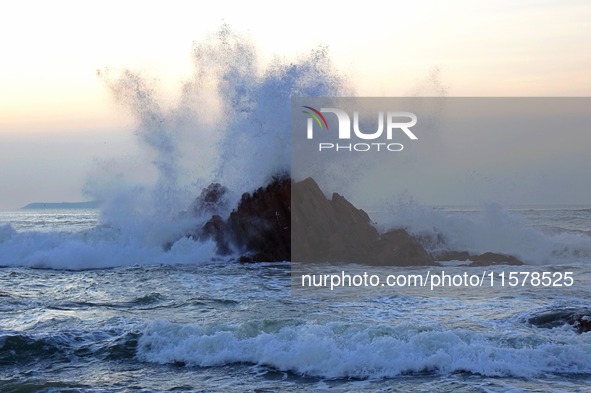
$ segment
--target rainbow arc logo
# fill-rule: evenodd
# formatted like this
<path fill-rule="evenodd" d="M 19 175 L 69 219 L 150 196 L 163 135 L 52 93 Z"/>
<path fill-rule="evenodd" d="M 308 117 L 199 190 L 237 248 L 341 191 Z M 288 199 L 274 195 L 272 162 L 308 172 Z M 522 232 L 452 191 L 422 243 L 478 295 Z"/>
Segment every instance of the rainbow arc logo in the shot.
<path fill-rule="evenodd" d="M 302 107 L 310 110 L 308 111 L 304 110 L 303 113 L 305 113 L 309 115 L 317 122 L 321 129 L 325 129 L 324 128 L 325 125 L 327 130 L 329 128 L 327 122 L 325 118 L 320 111 L 308 106 L 304 106 Z"/>
<path fill-rule="evenodd" d="M 351 116 L 347 111 L 334 107 L 322 107 L 318 110 L 310 106 L 301 106 L 303 113 L 307 115 L 306 134 L 308 140 L 314 139 L 314 121 L 321 130 L 329 130 L 328 122 L 323 114 L 332 113 L 337 119 L 336 134 L 331 136 L 328 132 L 321 138 L 322 142 L 318 142 L 318 151 L 334 149 L 336 151 L 362 151 L 360 152 L 387 150 L 393 152 L 402 151 L 404 147 L 401 143 L 391 142 L 395 133 L 402 131 L 410 139 L 415 141 L 419 138 L 409 129 L 417 124 L 418 119 L 414 113 L 402 111 L 382 111 L 378 112 L 377 130 L 374 128 L 369 131 L 361 130 L 359 111 L 353 111 Z M 331 142 L 324 141 L 330 136 Z M 352 140 L 352 143 L 342 143 Z"/>

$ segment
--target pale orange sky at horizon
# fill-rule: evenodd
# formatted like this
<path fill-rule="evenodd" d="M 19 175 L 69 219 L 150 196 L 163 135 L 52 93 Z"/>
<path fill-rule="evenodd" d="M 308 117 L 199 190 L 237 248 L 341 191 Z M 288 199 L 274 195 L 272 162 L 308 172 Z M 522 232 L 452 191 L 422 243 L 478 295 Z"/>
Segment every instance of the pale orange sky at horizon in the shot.
<path fill-rule="evenodd" d="M 262 63 L 268 62 L 274 55 L 293 58 L 321 45 L 326 45 L 339 69 L 350 77 L 357 93 L 363 96 L 401 96 L 410 94 L 436 66 L 441 70 L 440 78 L 451 96 L 591 96 L 591 51 L 583 49 L 591 40 L 591 4 L 580 1 L 473 1 L 364 2 L 357 10 L 323 3 L 300 2 L 286 15 L 259 12 L 251 3 L 216 2 L 201 8 L 190 2 L 103 2 L 92 7 L 79 2 L 61 0 L 49 3 L 25 1 L 4 6 L 5 23 L 0 26 L 0 34 L 4 40 L 0 77 L 0 132 L 50 130 L 72 131 L 129 124 L 123 111 L 116 109 L 103 82 L 96 75 L 96 70 L 110 68 L 115 71 L 130 68 L 160 79 L 164 90 L 174 94 L 182 80 L 189 78 L 192 72 L 191 46 L 226 23 L 235 31 L 251 39 L 257 47 Z"/>
<path fill-rule="evenodd" d="M 104 1 L 92 3 L 68 0 L 11 2 L 3 6 L 3 21 L 0 25 L 2 48 L 0 67 L 0 159 L 1 209 L 15 208 L 34 201 L 68 201 L 84 199 L 81 189 L 97 160 L 107 160 L 131 150 L 134 120 L 131 113 L 116 103 L 97 71 L 107 69 L 115 76 L 126 68 L 159 80 L 162 94 L 172 102 L 177 98 L 182 82 L 189 79 L 194 71 L 191 54 L 193 44 L 215 33 L 224 24 L 256 45 L 261 70 L 276 57 L 292 62 L 321 46 L 326 46 L 337 69 L 348 77 L 358 96 L 439 95 L 430 79 L 435 75 L 448 96 L 591 96 L 591 52 L 586 48 L 591 40 L 591 2 L 579 0 L 539 0 L 363 1 L 357 6 L 326 2 L 300 1 L 287 9 L 269 1 L 253 2 L 215 1 L 203 6 L 191 1 Z M 65 144 L 69 133 L 77 151 L 70 153 L 66 148 L 53 150 L 52 138 Z M 32 143 L 36 144 L 34 155 L 29 151 Z"/>

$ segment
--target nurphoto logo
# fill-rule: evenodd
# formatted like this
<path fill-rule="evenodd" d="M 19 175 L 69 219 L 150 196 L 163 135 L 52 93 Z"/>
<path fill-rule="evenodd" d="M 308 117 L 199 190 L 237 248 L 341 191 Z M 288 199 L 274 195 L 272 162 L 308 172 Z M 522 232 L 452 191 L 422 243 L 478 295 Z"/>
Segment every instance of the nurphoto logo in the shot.
<path fill-rule="evenodd" d="M 314 139 L 314 131 L 315 123 L 321 130 L 330 131 L 328 123 L 323 113 L 331 113 L 337 116 L 338 124 L 338 137 L 339 141 L 355 140 L 354 138 L 373 142 L 343 143 L 319 142 L 318 147 L 319 151 L 356 151 L 360 152 L 373 151 L 391 151 L 393 152 L 402 151 L 404 147 L 402 143 L 395 142 L 391 142 L 394 137 L 396 131 L 401 131 L 411 140 L 418 140 L 417 136 L 409 129 L 417 124 L 417 117 L 414 113 L 397 111 L 379 112 L 377 131 L 365 132 L 360 129 L 359 111 L 353 111 L 353 127 L 351 127 L 351 119 L 348 113 L 342 109 L 334 108 L 321 108 L 318 110 L 309 106 L 303 106 L 305 114 L 309 115 L 307 122 L 307 139 Z M 386 130 L 384 139 L 384 129 Z"/>

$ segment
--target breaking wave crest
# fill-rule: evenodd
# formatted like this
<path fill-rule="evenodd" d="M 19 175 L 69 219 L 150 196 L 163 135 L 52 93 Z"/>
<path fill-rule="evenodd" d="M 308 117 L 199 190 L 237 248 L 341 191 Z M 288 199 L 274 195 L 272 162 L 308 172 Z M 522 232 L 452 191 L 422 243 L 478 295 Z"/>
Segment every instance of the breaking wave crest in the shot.
<path fill-rule="evenodd" d="M 294 322 L 270 323 L 261 322 L 236 325 L 191 325 L 160 321 L 148 324 L 138 341 L 138 359 L 162 364 L 183 363 L 189 366 L 209 367 L 237 363 L 250 363 L 305 375 L 334 379 L 345 378 L 380 379 L 415 373 L 441 373 L 467 372 L 488 376 L 505 376 L 530 377 L 547 373 L 591 374 L 591 335 L 577 335 L 570 330 L 551 331 L 546 339 L 518 332 L 510 336 L 498 335 L 497 331 L 489 334 L 460 329 L 448 330 L 421 329 L 414 327 L 333 323 L 321 325 Z"/>

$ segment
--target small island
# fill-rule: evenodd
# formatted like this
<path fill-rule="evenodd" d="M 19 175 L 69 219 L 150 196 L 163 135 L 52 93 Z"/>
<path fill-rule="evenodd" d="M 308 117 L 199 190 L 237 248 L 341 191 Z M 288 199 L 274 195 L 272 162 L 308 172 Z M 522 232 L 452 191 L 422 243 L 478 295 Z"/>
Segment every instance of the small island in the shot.
<path fill-rule="evenodd" d="M 43 209 L 99 209 L 99 201 L 87 201 L 85 202 L 59 202 L 55 203 L 49 202 L 37 202 L 28 204 L 20 209 L 22 210 Z"/>

